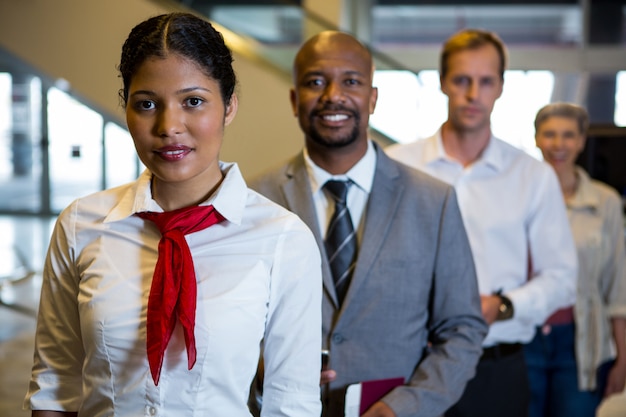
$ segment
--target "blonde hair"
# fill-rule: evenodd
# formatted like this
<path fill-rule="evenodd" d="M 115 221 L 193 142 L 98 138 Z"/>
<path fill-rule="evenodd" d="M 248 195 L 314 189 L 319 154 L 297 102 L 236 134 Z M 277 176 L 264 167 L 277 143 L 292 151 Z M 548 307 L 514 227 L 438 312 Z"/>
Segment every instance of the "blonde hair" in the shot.
<path fill-rule="evenodd" d="M 500 59 L 500 78 L 504 79 L 504 73 L 507 63 L 507 51 L 503 42 L 496 33 L 480 29 L 465 29 L 453 35 L 447 39 L 443 46 L 440 56 L 440 76 L 445 77 L 448 70 L 448 58 L 455 53 L 466 50 L 477 49 L 486 45 L 493 45 L 497 51 Z"/>

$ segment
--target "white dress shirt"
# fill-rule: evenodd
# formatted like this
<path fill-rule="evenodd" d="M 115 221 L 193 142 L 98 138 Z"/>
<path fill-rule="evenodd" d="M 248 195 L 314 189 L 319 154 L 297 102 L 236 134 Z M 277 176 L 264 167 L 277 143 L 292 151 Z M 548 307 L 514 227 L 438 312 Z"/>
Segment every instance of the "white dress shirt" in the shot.
<path fill-rule="evenodd" d="M 314 163 L 309 156 L 308 151 L 304 148 L 304 157 L 311 188 L 321 234 L 324 239 L 335 207 L 333 198 L 324 192 L 323 187 L 328 180 L 351 180 L 354 184 L 348 189 L 347 204 L 353 225 L 357 232 L 357 242 L 361 241 L 363 227 L 361 223 L 365 216 L 365 211 L 374 178 L 376 163 L 376 153 L 372 143 L 368 140 L 368 147 L 364 156 L 344 175 L 332 175 Z"/>
<path fill-rule="evenodd" d="M 577 266 L 576 252 L 561 191 L 555 174 L 550 166 L 533 158 L 522 151 L 492 136 L 480 159 L 465 167 L 445 153 L 440 131 L 432 137 L 402 145 L 394 145 L 386 149 L 388 154 L 401 162 L 424 171 L 454 186 L 456 190 L 460 208 L 474 257 L 480 294 L 487 295 L 500 291 L 511 299 L 515 313 L 512 319 L 496 322 L 492 325 L 483 344 L 489 346 L 499 343 L 529 342 L 535 334 L 535 326 L 542 324 L 550 314 L 559 308 L 572 305 L 575 299 Z"/>
<path fill-rule="evenodd" d="M 142 211 L 163 211 L 152 198 L 150 190 L 151 172 L 145 171 L 136 182 L 75 200 L 60 216 L 54 231 L 45 265 L 37 330 L 34 368 L 25 406 L 32 409 L 78 411 L 83 417 L 118 416 L 213 417 L 218 416 L 239 417 L 250 416 L 247 406 L 249 388 L 257 368 L 261 341 L 264 337 L 265 378 L 263 416 L 319 416 L 321 410 L 319 382 L 321 334 L 321 258 L 312 233 L 298 217 L 247 188 L 236 164 L 220 163 L 225 177 L 219 188 L 204 204 L 212 204 L 227 220 L 186 237 L 194 260 L 198 288 L 195 333 L 197 348 L 197 362 L 191 370 L 187 370 L 187 357 L 181 326 L 177 326 L 166 350 L 159 386 L 155 386 L 150 374 L 146 353 L 146 311 L 152 276 L 157 259 L 160 234 L 156 226 L 132 214 Z"/>

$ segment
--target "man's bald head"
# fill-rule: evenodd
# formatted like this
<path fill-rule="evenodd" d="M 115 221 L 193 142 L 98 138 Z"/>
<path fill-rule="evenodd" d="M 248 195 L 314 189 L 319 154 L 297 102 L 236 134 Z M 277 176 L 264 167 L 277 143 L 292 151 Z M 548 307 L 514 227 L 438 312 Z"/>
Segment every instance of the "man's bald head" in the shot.
<path fill-rule="evenodd" d="M 336 173 L 345 172 L 364 155 L 368 145 L 368 127 L 369 117 L 374 111 L 377 99 L 377 90 L 373 85 L 373 66 L 372 55 L 364 45 L 351 35 L 336 31 L 325 31 L 314 36 L 304 43 L 295 57 L 293 69 L 294 87 L 290 93 L 292 108 L 304 133 L 309 154 L 314 161 L 329 172 Z"/>
<path fill-rule="evenodd" d="M 293 73 L 294 81 L 297 80 L 297 75 L 302 67 L 314 60 L 326 57 L 331 53 L 348 53 L 352 55 L 370 68 L 371 75 L 373 78 L 374 65 L 372 56 L 370 50 L 353 36 L 343 32 L 330 30 L 321 32 L 313 36 L 304 43 L 298 51 L 294 60 L 293 69 Z"/>

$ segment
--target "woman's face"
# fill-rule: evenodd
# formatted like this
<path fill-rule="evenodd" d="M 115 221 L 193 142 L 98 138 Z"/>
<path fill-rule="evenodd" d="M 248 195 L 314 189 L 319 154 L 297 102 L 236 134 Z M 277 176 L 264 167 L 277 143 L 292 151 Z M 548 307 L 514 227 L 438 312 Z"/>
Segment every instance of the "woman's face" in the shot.
<path fill-rule="evenodd" d="M 159 185 L 196 186 L 206 190 L 218 184 L 221 178 L 218 160 L 225 126 L 229 124 L 235 116 L 237 108 L 237 99 L 234 95 L 227 107 L 221 97 L 219 85 L 217 81 L 207 76 L 194 61 L 172 52 L 165 58 L 151 57 L 141 64 L 131 80 L 126 111 L 127 124 L 140 159 L 153 174 L 153 185 L 157 190 Z"/>
<path fill-rule="evenodd" d="M 576 119 L 568 117 L 556 116 L 550 116 L 540 124 L 535 134 L 536 144 L 543 154 L 544 160 L 554 167 L 557 172 L 565 170 L 573 170 L 578 156 L 583 150 L 585 143 L 585 136 L 579 129 Z"/>

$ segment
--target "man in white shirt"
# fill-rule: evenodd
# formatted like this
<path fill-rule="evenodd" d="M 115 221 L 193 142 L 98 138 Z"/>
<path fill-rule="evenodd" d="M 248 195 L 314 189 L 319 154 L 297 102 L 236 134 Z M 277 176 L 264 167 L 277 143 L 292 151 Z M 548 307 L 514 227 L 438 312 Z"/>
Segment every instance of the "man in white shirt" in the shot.
<path fill-rule="evenodd" d="M 440 59 L 441 90 L 448 96 L 448 119 L 433 137 L 403 145 L 393 145 L 387 148 L 387 153 L 398 160 L 426 172 L 455 186 L 461 211 L 474 257 L 484 318 L 490 326 L 475 378 L 470 381 L 460 401 L 446 413 L 447 417 L 489 416 L 526 417 L 529 396 L 527 376 L 521 344 L 531 341 L 536 328 L 554 311 L 574 302 L 577 265 L 575 249 L 557 179 L 550 167 L 493 136 L 490 127 L 491 111 L 502 92 L 506 62 L 506 47 L 494 33 L 478 30 L 464 30 L 450 37 L 444 45 Z"/>

